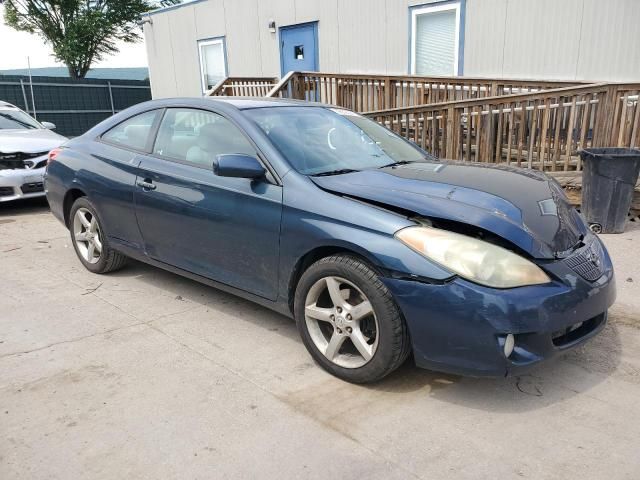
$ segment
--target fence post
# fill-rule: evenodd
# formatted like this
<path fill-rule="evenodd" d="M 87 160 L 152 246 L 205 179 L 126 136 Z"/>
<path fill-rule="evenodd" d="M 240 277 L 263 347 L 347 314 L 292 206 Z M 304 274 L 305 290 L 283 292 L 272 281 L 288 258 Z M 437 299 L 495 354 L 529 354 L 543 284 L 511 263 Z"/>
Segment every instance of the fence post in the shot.
<path fill-rule="evenodd" d="M 29 108 L 26 92 L 24 85 L 23 79 L 20 79 L 20 84 L 22 92 L 24 104 L 25 106 L 25 111 L 29 112 Z"/>
<path fill-rule="evenodd" d="M 446 145 L 445 158 L 454 160 L 458 160 L 457 156 L 456 147 L 458 143 L 458 135 L 459 129 L 457 116 L 455 107 L 451 104 L 447 109 L 446 134 L 447 138 Z"/>
<path fill-rule="evenodd" d="M 292 98 L 297 99 L 304 99 L 303 83 L 300 78 L 298 74 L 296 72 L 292 78 L 293 82 L 292 83 Z"/>
<path fill-rule="evenodd" d="M 114 105 L 112 89 L 111 82 L 109 81 L 107 82 L 108 86 L 108 90 L 111 108 L 112 114 L 115 114 L 115 109 Z"/>
<path fill-rule="evenodd" d="M 391 81 L 389 77 L 384 78 L 384 88 L 385 96 L 384 94 L 385 102 L 384 109 L 388 109 L 393 108 L 392 104 L 391 103 Z"/>
<path fill-rule="evenodd" d="M 617 86 L 613 85 L 608 85 L 604 97 L 598 103 L 596 117 L 594 121 L 594 128 L 592 144 L 593 147 L 601 147 L 612 146 L 612 133 L 614 129 L 615 114 L 617 98 Z"/>
<path fill-rule="evenodd" d="M 501 92 L 499 90 L 499 85 L 497 81 L 493 81 L 491 84 L 490 96 L 496 96 L 501 95 Z"/>

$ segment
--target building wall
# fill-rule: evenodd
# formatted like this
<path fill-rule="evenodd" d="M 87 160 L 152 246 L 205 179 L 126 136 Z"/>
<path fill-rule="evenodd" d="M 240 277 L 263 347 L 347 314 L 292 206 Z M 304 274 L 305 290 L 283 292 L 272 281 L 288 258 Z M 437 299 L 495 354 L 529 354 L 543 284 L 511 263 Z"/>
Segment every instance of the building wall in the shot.
<path fill-rule="evenodd" d="M 268 22 L 273 19 L 279 27 L 318 20 L 319 68 L 325 72 L 407 74 L 409 51 L 409 6 L 432 3 L 427 0 L 198 0 L 193 3 L 151 14 L 152 24 L 147 23 L 144 29 L 148 52 L 151 84 L 154 97 L 201 95 L 197 40 L 225 36 L 228 72 L 231 76 L 280 76 L 278 34 L 268 32 Z M 604 80 L 625 81 L 640 80 L 640 30 L 636 24 L 640 14 L 640 0 L 465 0 L 464 56 L 463 75 L 469 76 L 528 78 L 568 80 Z"/>
<path fill-rule="evenodd" d="M 572 80 L 583 80 L 640 81 L 640 29 L 637 25 L 637 20 L 640 16 L 640 0 L 468 0 L 465 47 L 465 75 Z"/>

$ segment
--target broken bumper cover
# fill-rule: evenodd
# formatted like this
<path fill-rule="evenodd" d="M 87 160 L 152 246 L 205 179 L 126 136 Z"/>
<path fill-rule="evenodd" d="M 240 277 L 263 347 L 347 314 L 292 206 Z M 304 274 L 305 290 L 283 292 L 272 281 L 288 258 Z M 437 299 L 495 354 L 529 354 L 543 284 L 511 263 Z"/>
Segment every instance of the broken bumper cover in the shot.
<path fill-rule="evenodd" d="M 553 279 L 549 284 L 501 290 L 481 286 L 460 278 L 444 284 L 430 284 L 409 280 L 385 278 L 384 281 L 402 310 L 410 331 L 415 361 L 418 366 L 428 369 L 470 376 L 503 376 L 521 373 L 538 363 L 576 346 L 591 338 L 604 328 L 607 318 L 607 310 L 615 301 L 615 278 L 610 258 L 605 249 L 602 259 L 603 276 L 593 282 L 586 281 L 560 260 L 544 267 Z M 504 339 L 509 332 L 515 336 L 515 347 L 508 359 L 504 353 Z"/>
<path fill-rule="evenodd" d="M 46 168 L 45 166 L 40 168 L 26 169 L 8 169 L 0 170 L 0 202 L 4 202 L 26 198 L 45 196 L 43 178 Z M 41 158 L 33 159 L 36 163 L 46 158 L 46 155 Z"/>

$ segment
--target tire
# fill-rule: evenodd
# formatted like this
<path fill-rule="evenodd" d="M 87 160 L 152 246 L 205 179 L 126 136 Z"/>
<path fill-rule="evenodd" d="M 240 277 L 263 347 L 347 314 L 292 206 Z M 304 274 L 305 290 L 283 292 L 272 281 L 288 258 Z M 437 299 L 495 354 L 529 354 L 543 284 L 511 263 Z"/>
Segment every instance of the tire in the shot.
<path fill-rule="evenodd" d="M 94 273 L 101 274 L 118 270 L 125 265 L 127 257 L 121 253 L 114 250 L 110 247 L 97 211 L 91 202 L 85 197 L 80 197 L 72 205 L 69 217 L 69 227 L 72 243 L 79 259 L 86 269 Z M 86 220 L 88 224 L 81 222 L 80 215 Z M 92 253 L 90 254 L 92 242 L 94 244 Z M 98 244 L 101 248 L 98 253 Z M 87 238 L 86 242 L 81 238 Z"/>
<path fill-rule="evenodd" d="M 297 285 L 294 302 L 294 313 L 299 332 L 307 349 L 316 362 L 333 375 L 351 383 L 366 383 L 378 381 L 402 365 L 410 353 L 410 342 L 408 330 L 398 306 L 389 291 L 372 268 L 359 258 L 348 255 L 335 255 L 318 260 L 304 272 Z M 343 298 L 342 311 L 336 306 L 335 297 Z M 334 336 L 340 331 L 341 338 L 335 341 Z M 363 347 L 362 338 L 368 343 Z M 370 314 L 360 315 L 371 310 Z"/>

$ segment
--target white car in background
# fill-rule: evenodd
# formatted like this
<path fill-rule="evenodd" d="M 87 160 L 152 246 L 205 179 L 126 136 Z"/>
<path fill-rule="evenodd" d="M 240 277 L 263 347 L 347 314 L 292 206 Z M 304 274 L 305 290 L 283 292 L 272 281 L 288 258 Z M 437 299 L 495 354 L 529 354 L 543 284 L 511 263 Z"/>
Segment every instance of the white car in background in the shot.
<path fill-rule="evenodd" d="M 8 103 L 0 101 L 0 202 L 4 202 L 24 198 L 44 196 L 43 177 L 45 170 L 49 151 L 58 147 L 68 139 L 52 131 L 56 126 L 48 122 L 38 122 L 22 110 Z"/>

